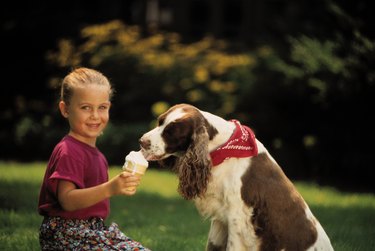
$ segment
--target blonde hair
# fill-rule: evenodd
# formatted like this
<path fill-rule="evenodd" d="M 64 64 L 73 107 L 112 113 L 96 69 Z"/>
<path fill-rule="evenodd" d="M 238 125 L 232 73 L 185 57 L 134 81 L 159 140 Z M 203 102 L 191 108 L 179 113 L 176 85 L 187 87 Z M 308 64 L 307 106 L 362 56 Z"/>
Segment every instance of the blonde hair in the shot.
<path fill-rule="evenodd" d="M 71 98 L 73 94 L 74 88 L 81 87 L 91 84 L 95 84 L 99 85 L 108 86 L 109 88 L 109 96 L 111 100 L 114 92 L 110 83 L 106 76 L 105 76 L 100 72 L 96 70 L 83 67 L 81 67 L 73 70 L 63 79 L 61 87 L 60 100 L 65 102 L 68 106 L 69 105 Z"/>

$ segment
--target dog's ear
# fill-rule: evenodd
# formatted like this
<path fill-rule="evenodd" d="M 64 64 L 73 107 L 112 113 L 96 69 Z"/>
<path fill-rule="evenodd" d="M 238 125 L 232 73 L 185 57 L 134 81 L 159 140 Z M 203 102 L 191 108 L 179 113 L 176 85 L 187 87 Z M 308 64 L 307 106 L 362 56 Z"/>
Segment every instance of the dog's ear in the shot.
<path fill-rule="evenodd" d="M 190 144 L 186 152 L 180 157 L 176 159 L 175 168 L 179 178 L 179 185 L 178 189 L 181 196 L 188 200 L 193 199 L 202 195 L 206 190 L 208 181 L 210 177 L 211 161 L 209 156 L 208 147 L 209 136 L 207 132 L 205 127 L 203 125 L 196 129 L 192 135 L 192 139 Z"/>

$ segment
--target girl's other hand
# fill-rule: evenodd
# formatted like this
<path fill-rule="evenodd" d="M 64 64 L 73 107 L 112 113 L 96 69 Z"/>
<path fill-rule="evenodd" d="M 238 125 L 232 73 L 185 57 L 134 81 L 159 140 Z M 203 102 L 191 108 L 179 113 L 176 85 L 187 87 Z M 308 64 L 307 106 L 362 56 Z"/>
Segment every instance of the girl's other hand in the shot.
<path fill-rule="evenodd" d="M 140 177 L 139 177 L 127 172 L 122 172 L 110 180 L 109 182 L 111 193 L 111 195 L 125 195 L 130 196 L 135 194 L 136 193 L 136 189 L 130 189 L 128 188 L 137 187 L 140 183 Z"/>

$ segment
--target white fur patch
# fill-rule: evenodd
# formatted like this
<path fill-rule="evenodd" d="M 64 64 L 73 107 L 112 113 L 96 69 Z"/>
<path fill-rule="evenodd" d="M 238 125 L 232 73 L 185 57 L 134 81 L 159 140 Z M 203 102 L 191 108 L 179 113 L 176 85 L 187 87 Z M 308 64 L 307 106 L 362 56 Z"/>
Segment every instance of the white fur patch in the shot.
<path fill-rule="evenodd" d="M 312 213 L 307 204 L 306 205 L 306 217 L 311 220 L 314 224 L 316 228 L 318 236 L 316 242 L 307 250 L 310 251 L 317 251 L 321 250 L 328 251 L 333 251 L 333 249 L 329 238 L 323 228 L 319 222 Z"/>

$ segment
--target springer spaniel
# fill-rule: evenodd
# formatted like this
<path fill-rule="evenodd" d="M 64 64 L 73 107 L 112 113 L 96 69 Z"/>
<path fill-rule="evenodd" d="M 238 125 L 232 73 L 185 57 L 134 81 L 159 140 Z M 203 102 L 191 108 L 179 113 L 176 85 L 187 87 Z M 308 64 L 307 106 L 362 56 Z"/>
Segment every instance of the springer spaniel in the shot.
<path fill-rule="evenodd" d="M 212 251 L 231 250 L 235 251 L 250 250 L 333 250 L 329 238 L 318 221 L 313 215 L 305 201 L 261 142 L 256 139 L 251 129 L 234 120 L 228 121 L 210 113 L 202 111 L 193 106 L 186 104 L 180 104 L 172 107 L 158 118 L 158 126 L 145 134 L 139 140 L 142 152 L 146 159 L 150 161 L 157 161 L 162 165 L 172 167 L 176 172 L 179 178 L 179 184 L 178 189 L 181 196 L 188 200 L 193 200 L 201 215 L 211 219 L 211 224 L 206 249 Z"/>

